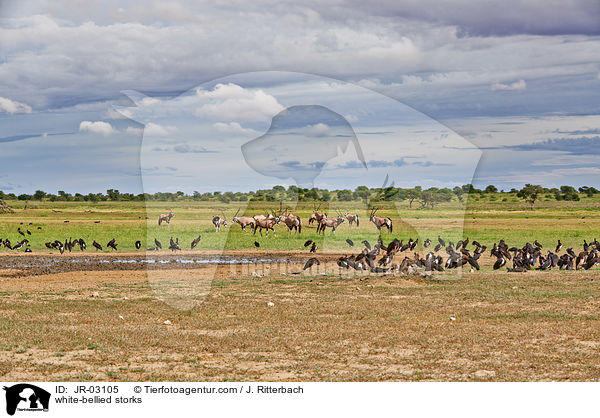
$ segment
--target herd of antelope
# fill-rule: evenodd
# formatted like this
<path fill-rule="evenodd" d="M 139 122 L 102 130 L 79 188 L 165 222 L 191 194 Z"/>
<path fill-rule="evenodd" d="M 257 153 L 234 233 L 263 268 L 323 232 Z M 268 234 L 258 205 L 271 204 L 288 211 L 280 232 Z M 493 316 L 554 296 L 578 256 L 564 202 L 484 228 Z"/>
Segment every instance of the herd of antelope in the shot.
<path fill-rule="evenodd" d="M 244 232 L 248 226 L 254 235 L 258 230 L 261 236 L 264 229 L 267 235 L 269 231 L 275 231 L 275 226 L 282 223 L 287 227 L 289 232 L 302 233 L 302 221 L 300 217 L 290 212 L 287 208 L 284 210 L 280 208 L 279 213 L 272 210 L 266 214 L 260 214 L 252 216 L 239 216 L 239 208 L 231 220 L 231 222 L 239 225 Z M 334 233 L 339 225 L 347 221 L 349 226 L 360 227 L 360 219 L 358 214 L 337 211 L 337 216 L 329 218 L 326 212 L 320 211 L 320 207 L 315 207 L 313 212 L 308 219 L 308 225 L 316 225 L 317 233 L 324 233 L 328 227 Z M 393 226 L 391 218 L 375 216 L 379 208 L 373 208 L 370 213 L 369 217 L 369 221 L 373 223 L 379 232 L 383 226 L 390 232 L 393 232 Z M 225 213 L 222 209 L 220 215 L 215 215 L 212 219 L 212 223 L 215 228 L 215 232 L 219 232 L 223 226 L 227 228 L 228 224 Z M 158 223 L 160 226 L 163 221 L 168 223 L 174 215 L 171 211 L 168 215 L 159 215 Z"/>
<path fill-rule="evenodd" d="M 254 235 L 258 229 L 261 236 L 264 229 L 268 235 L 268 231 L 274 231 L 274 227 L 282 223 L 287 227 L 290 232 L 302 233 L 302 221 L 300 217 L 292 213 L 286 208 L 284 212 L 280 207 L 279 214 L 272 210 L 267 214 L 261 214 L 250 217 L 246 216 L 238 216 L 239 208 L 232 219 L 232 223 L 238 223 L 244 232 L 248 226 Z M 320 211 L 320 206 L 314 208 L 314 212 L 310 216 L 308 220 L 308 225 L 316 224 L 317 233 L 325 233 L 326 229 L 330 228 L 333 233 L 339 225 L 347 221 L 349 226 L 360 227 L 360 219 L 358 214 L 337 211 L 337 216 L 329 218 L 327 213 Z M 369 217 L 369 221 L 373 223 L 379 232 L 383 226 L 390 232 L 393 232 L 393 226 L 391 218 L 375 216 L 379 208 L 372 208 Z M 222 227 L 227 227 L 228 223 L 225 214 L 222 210 L 220 215 L 216 215 L 211 219 L 216 232 L 220 231 Z M 171 211 L 167 214 L 161 214 L 158 218 L 158 225 L 164 223 L 169 224 L 171 219 L 176 215 Z"/>

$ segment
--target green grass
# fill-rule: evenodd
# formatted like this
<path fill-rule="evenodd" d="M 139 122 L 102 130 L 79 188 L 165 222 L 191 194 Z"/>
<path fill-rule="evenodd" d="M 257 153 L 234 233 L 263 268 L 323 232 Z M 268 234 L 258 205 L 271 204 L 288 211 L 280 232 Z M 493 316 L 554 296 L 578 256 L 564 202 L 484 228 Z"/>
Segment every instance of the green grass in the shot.
<path fill-rule="evenodd" d="M 368 214 L 364 205 L 358 202 L 332 202 L 321 206 L 333 217 L 338 209 L 361 215 L 360 228 L 343 223 L 334 235 L 328 230 L 324 236 L 318 236 L 314 227 L 309 227 L 308 218 L 314 207 L 312 203 L 287 203 L 303 221 L 303 234 L 289 233 L 283 224 L 276 227 L 276 233 L 263 236 L 242 231 L 237 224 L 231 224 L 231 219 L 239 208 L 241 215 L 249 216 L 279 209 L 279 202 L 251 202 L 223 204 L 212 202 L 181 201 L 173 202 L 109 202 L 90 203 L 84 202 L 31 202 L 25 210 L 23 202 L 9 201 L 16 213 L 0 215 L 0 237 L 14 243 L 24 237 L 17 233 L 17 227 L 32 232 L 28 237 L 33 251 L 47 251 L 44 243 L 48 241 L 84 238 L 88 245 L 88 252 L 97 252 L 90 244 L 95 240 L 104 246 L 114 237 L 119 245 L 119 252 L 133 252 L 135 241 L 141 240 L 143 249 L 154 246 L 154 238 L 159 239 L 165 251 L 170 237 L 179 238 L 181 249 L 189 249 L 191 240 L 202 234 L 197 250 L 245 249 L 254 250 L 254 241 L 259 241 L 263 250 L 291 251 L 304 249 L 302 245 L 307 239 L 313 239 L 322 250 L 341 250 L 349 248 L 345 241 L 348 237 L 359 246 L 363 238 L 375 243 L 378 234 L 374 225 L 368 221 Z M 410 209 L 407 202 L 382 202 L 378 215 L 391 217 L 395 223 L 393 235 L 383 231 L 382 235 L 385 242 L 394 237 L 406 240 L 410 237 L 423 239 L 430 238 L 435 242 L 438 235 L 455 242 L 465 236 L 490 246 L 501 238 L 517 246 L 538 239 L 545 247 L 553 248 L 560 237 L 565 247 L 573 246 L 580 249 L 583 239 L 592 240 L 600 229 L 600 197 L 583 197 L 580 202 L 539 201 L 534 211 L 524 202 L 513 195 L 506 194 L 496 198 L 492 195 L 472 196 L 466 201 L 466 211 L 463 203 L 456 201 L 443 204 L 433 210 L 419 209 L 417 202 Z M 219 215 L 223 209 L 231 225 L 218 234 L 211 223 L 212 216 Z M 169 225 L 158 226 L 156 221 L 159 214 L 173 210 L 175 216 Z M 103 252 L 113 252 L 105 248 Z"/>

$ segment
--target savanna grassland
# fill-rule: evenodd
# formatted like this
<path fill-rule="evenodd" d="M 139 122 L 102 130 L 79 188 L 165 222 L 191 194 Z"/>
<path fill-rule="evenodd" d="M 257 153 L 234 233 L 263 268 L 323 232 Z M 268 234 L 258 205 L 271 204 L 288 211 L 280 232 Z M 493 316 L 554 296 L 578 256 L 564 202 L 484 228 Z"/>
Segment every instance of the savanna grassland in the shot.
<path fill-rule="evenodd" d="M 420 276 L 340 274 L 334 261 L 337 254 L 358 253 L 364 238 L 374 243 L 378 234 L 361 204 L 332 202 L 327 210 L 332 217 L 337 209 L 360 213 L 360 228 L 342 224 L 335 234 L 327 231 L 323 240 L 307 222 L 313 203 L 303 203 L 293 211 L 303 219 L 303 234 L 289 234 L 281 224 L 268 237 L 241 231 L 237 224 L 217 234 L 209 219 L 224 210 L 229 221 L 241 205 L 187 201 L 167 202 L 80 202 L 44 202 L 28 203 L 8 201 L 16 212 L 0 215 L 0 237 L 15 242 L 21 238 L 16 229 L 30 230 L 31 255 L 0 249 L 0 375 L 3 380 L 380 380 L 600 380 L 600 275 L 597 268 L 587 271 L 533 271 L 518 274 L 492 270 L 489 249 L 481 260 L 482 270 Z M 490 247 L 501 238 L 518 247 L 536 239 L 552 251 L 558 239 L 578 253 L 585 238 L 589 242 L 600 235 L 600 198 L 584 197 L 578 202 L 540 200 L 534 210 L 514 195 L 500 194 L 469 199 L 466 209 L 455 200 L 430 210 L 410 208 L 407 202 L 381 204 L 380 215 L 392 216 L 395 232 L 382 234 L 383 240 L 417 238 L 457 240 L 464 236 Z M 152 247 L 155 237 L 165 245 L 170 237 L 178 238 L 183 250 L 177 257 L 219 253 L 297 258 L 283 269 L 252 262 L 242 267 L 172 266 L 167 270 L 86 268 L 86 262 L 74 263 L 70 271 L 30 270 L 25 263 L 14 263 L 16 257 L 60 258 L 79 256 L 79 248 L 65 256 L 44 247 L 44 242 L 84 237 L 89 246 L 83 257 L 145 256 L 145 248 Z M 156 287 L 156 274 L 162 287 L 191 275 L 211 286 L 192 309 L 179 309 L 162 301 Z M 310 256 L 303 244 L 306 239 L 317 240 L 321 267 L 301 273 L 303 262 Z M 278 210 L 279 203 L 251 202 L 238 215 Z M 103 245 L 115 237 L 119 251 L 95 251 L 90 245 L 93 239 Z M 176 214 L 169 225 L 157 226 L 157 215 L 172 210 Z M 168 257 L 169 250 L 146 252 L 154 257 Z M 192 252 L 189 243 L 200 234 L 202 240 Z M 144 244 L 139 252 L 133 245 L 137 239 Z M 355 242 L 355 248 L 348 247 L 347 237 Z"/>

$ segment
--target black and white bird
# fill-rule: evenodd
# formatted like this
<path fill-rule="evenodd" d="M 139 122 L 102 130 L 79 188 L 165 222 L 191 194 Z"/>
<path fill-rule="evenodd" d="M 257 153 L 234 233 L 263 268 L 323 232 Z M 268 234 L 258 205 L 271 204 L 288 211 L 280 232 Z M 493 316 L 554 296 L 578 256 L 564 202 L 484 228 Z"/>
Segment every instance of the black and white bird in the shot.
<path fill-rule="evenodd" d="M 108 242 L 106 246 L 111 248 L 116 251 L 117 249 L 116 239 L 114 238 Z"/>
<path fill-rule="evenodd" d="M 191 249 L 195 248 L 200 241 L 201 239 L 201 235 L 198 236 L 198 237 L 194 239 L 191 243 Z"/>
<path fill-rule="evenodd" d="M 559 238 L 555 251 L 555 252 L 559 252 L 563 245 L 562 244 Z"/>
<path fill-rule="evenodd" d="M 303 270 L 306 270 L 310 268 L 314 265 L 320 265 L 320 264 L 319 260 L 313 257 L 308 259 L 303 268 Z"/>
<path fill-rule="evenodd" d="M 135 242 L 135 248 L 139 250 L 141 247 L 141 240 L 140 242 L 139 240 Z"/>
<path fill-rule="evenodd" d="M 354 246 L 354 242 L 350 239 L 346 239 L 346 243 L 351 247 Z"/>
<path fill-rule="evenodd" d="M 170 237 L 169 249 L 173 251 L 180 250 L 180 248 L 178 242 L 178 238 L 174 241 L 172 237 Z"/>
<path fill-rule="evenodd" d="M 98 243 L 94 240 L 92 244 L 96 249 L 102 251 L 103 249 L 103 247 Z"/>
<path fill-rule="evenodd" d="M 155 238 L 154 242 L 156 247 L 156 248 L 161 249 L 162 249 L 162 244 Z"/>

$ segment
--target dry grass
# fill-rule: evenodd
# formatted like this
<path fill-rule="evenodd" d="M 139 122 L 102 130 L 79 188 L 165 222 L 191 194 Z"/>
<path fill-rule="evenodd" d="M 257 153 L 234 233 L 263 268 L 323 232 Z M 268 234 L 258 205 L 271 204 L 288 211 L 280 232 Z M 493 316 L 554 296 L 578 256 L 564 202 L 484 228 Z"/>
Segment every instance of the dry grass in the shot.
<path fill-rule="evenodd" d="M 488 271 L 433 279 L 396 277 L 342 278 L 338 275 L 309 276 L 284 276 L 275 271 L 267 277 L 233 274 L 227 268 L 218 271 L 208 295 L 199 306 L 187 312 L 175 309 L 157 299 L 146 271 L 91 271 L 18 278 L 10 271 L 0 271 L 0 373 L 2 380 L 263 380 L 355 381 L 414 380 L 472 381 L 483 380 L 600 380 L 600 304 L 597 272 L 533 272 L 521 274 Z M 202 274 L 202 270 L 169 270 L 170 277 Z"/>

